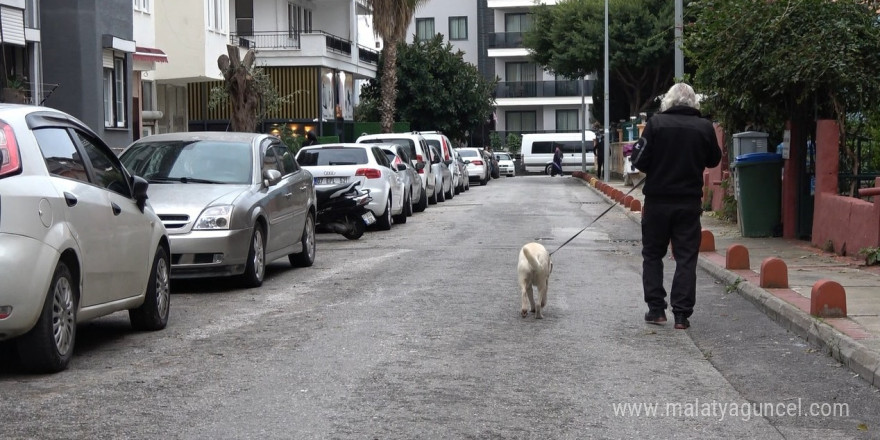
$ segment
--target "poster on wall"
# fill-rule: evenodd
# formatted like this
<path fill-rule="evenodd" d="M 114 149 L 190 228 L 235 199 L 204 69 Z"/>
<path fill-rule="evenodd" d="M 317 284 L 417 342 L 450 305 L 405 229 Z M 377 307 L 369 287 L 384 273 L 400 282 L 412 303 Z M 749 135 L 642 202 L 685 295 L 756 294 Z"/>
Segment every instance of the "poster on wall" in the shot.
<path fill-rule="evenodd" d="M 334 111 L 336 102 L 333 82 L 334 74 L 331 69 L 323 68 L 321 70 L 321 119 L 327 121 L 332 121 L 335 119 L 335 115 Z"/>
<path fill-rule="evenodd" d="M 342 99 L 341 107 L 344 119 L 349 120 L 353 119 L 354 98 L 353 95 L 353 77 L 351 74 L 344 72 L 339 72 L 339 95 Z"/>

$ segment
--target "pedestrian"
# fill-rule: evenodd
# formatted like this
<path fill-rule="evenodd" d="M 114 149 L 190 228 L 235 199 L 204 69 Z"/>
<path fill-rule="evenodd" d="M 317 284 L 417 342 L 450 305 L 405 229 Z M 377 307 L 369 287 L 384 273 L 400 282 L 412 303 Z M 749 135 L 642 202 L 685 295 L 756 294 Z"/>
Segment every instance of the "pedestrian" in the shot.
<path fill-rule="evenodd" d="M 563 155 L 559 147 L 556 147 L 553 158 L 553 165 L 551 168 L 551 176 L 556 176 L 556 174 L 563 175 L 562 167 L 562 163 Z"/>
<path fill-rule="evenodd" d="M 641 220 L 643 269 L 642 278 L 644 298 L 649 310 L 645 315 L 645 321 L 654 324 L 666 323 L 666 292 L 663 281 L 663 259 L 671 242 L 676 267 L 671 286 L 670 299 L 676 329 L 687 329 L 696 299 L 696 269 L 701 236 L 701 203 L 704 169 L 717 166 L 721 158 L 721 152 L 712 122 L 701 116 L 698 101 L 692 87 L 682 82 L 672 86 L 662 99 L 660 111 L 648 120 L 643 132 L 633 151 L 633 165 L 646 175 L 642 191 L 645 197 Z"/>
<path fill-rule="evenodd" d="M 601 127 L 598 123 L 594 123 L 593 130 L 596 136 L 594 142 L 594 152 L 596 176 L 599 180 L 603 178 L 603 167 L 605 155 L 604 133 Z"/>
<path fill-rule="evenodd" d="M 306 133 L 306 138 L 304 142 L 303 141 L 303 146 L 307 146 L 316 145 L 318 144 L 318 141 L 314 131 L 310 130 Z"/>

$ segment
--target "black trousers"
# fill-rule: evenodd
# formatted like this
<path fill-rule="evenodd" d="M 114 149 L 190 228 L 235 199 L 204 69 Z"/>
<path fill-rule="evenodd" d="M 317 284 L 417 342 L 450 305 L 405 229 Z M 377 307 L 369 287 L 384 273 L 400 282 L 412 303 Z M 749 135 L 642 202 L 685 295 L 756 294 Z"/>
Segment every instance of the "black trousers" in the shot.
<path fill-rule="evenodd" d="M 647 198 L 642 212 L 643 270 L 642 277 L 645 301 L 651 310 L 665 310 L 667 306 L 666 299 L 667 292 L 664 287 L 663 259 L 667 252 L 667 247 L 671 243 L 676 266 L 671 286 L 670 299 L 673 313 L 687 317 L 692 314 L 696 299 L 696 271 L 701 235 L 701 227 L 700 218 L 702 211 L 699 200 L 675 201 L 662 200 L 658 201 Z"/>

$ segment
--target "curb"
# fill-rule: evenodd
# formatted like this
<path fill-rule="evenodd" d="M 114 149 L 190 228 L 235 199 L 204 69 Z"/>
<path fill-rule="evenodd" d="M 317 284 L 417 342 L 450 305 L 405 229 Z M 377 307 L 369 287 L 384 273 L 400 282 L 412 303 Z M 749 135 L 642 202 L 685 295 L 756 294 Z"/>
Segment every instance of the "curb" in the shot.
<path fill-rule="evenodd" d="M 747 281 L 737 274 L 719 266 L 701 254 L 698 260 L 698 265 L 716 279 L 730 286 L 735 286 L 734 290 L 751 302 L 775 322 L 809 342 L 818 345 L 832 357 L 840 362 L 873 386 L 880 387 L 880 355 L 854 339 L 840 332 L 821 320 L 805 313 L 793 305 L 777 297 L 771 293 Z M 624 210 L 625 215 L 638 224 L 641 224 L 641 214 L 630 211 L 611 198 L 597 190 L 585 180 L 578 179 L 606 200 Z"/>

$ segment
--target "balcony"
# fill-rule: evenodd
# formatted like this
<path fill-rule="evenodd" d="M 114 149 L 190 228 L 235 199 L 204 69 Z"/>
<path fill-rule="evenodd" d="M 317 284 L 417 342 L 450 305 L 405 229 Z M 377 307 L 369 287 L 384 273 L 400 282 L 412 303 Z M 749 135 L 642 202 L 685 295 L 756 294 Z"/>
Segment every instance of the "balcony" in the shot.
<path fill-rule="evenodd" d="M 487 49 L 499 49 L 520 48 L 524 48 L 523 41 L 523 32 L 497 32 L 488 34 L 487 45 Z"/>
<path fill-rule="evenodd" d="M 496 87 L 495 92 L 495 98 L 536 98 L 559 97 L 578 97 L 582 96 L 580 80 L 562 80 L 558 81 L 529 81 L 507 82 L 499 82 Z M 594 80 L 588 80 L 583 95 L 592 97 Z"/>
<path fill-rule="evenodd" d="M 313 30 L 309 32 L 269 31 L 261 31 L 230 33 L 230 43 L 242 48 L 255 50 L 263 63 L 274 66 L 316 65 L 349 71 L 358 76 L 374 77 L 379 58 L 379 53 L 366 47 L 360 46 L 347 39 L 319 30 Z"/>
<path fill-rule="evenodd" d="M 262 50 L 298 50 L 303 49 L 303 43 L 313 43 L 322 46 L 329 51 L 344 55 L 352 55 L 352 43 L 348 40 L 320 30 L 314 30 L 308 33 L 284 31 L 261 31 L 242 33 L 230 33 L 231 43 L 247 49 Z"/>

